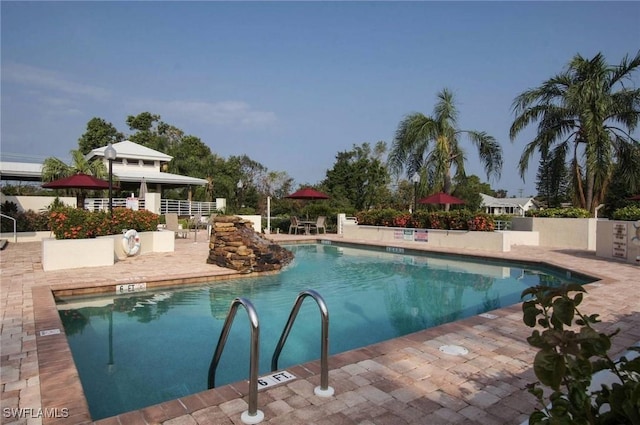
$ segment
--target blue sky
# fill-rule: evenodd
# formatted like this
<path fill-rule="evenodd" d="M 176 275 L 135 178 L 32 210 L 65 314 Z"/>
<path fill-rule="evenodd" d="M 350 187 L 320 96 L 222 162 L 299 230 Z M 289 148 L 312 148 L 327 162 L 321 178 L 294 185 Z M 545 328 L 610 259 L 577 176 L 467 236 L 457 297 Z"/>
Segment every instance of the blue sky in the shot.
<path fill-rule="evenodd" d="M 576 53 L 588 58 L 601 51 L 609 63 L 619 63 L 625 54 L 634 55 L 640 47 L 640 2 L 13 2 L 1 1 L 1 151 L 4 160 L 15 160 L 14 153 L 40 161 L 51 155 L 67 161 L 91 117 L 102 117 L 127 135 L 126 117 L 146 111 L 161 115 L 162 120 L 198 137 L 221 157 L 246 154 L 272 171 L 286 171 L 299 184 L 320 182 L 338 154 L 364 142 L 386 141 L 390 147 L 398 123 L 410 112 L 432 113 L 438 91 L 449 87 L 454 93 L 459 111 L 459 128 L 487 131 L 502 144 L 505 161 L 501 179 L 488 181 L 494 189 L 507 189 L 509 196 L 534 195 L 537 163 L 531 163 L 524 182 L 517 173 L 517 162 L 534 129 L 527 130 L 512 144 L 507 134 L 514 117 L 511 108 L 514 97 L 561 71 Z M 474 148 L 465 141 L 468 174 L 475 174 L 487 181 Z"/>

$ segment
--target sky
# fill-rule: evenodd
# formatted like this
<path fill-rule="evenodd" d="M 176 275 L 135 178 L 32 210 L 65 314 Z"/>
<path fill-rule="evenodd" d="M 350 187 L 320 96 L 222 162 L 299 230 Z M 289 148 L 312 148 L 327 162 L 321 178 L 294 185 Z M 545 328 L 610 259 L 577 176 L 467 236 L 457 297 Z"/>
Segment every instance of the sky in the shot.
<path fill-rule="evenodd" d="M 286 171 L 298 185 L 320 183 L 334 164 L 336 155 L 363 143 L 386 142 L 390 148 L 399 122 L 410 113 L 432 114 L 439 92 L 446 88 L 455 93 L 459 129 L 484 131 L 496 138 L 503 148 L 504 163 L 501 178 L 487 179 L 474 146 L 462 138 L 467 160 L 465 170 L 512 196 L 535 196 L 537 161 L 531 162 L 523 181 L 517 169 L 524 146 L 535 136 L 535 126 L 529 127 L 512 142 L 508 133 L 513 120 L 512 102 L 518 94 L 561 72 L 576 54 L 589 58 L 601 51 L 609 64 L 618 64 L 625 55 L 634 56 L 640 48 L 640 2 L 292 2 L 151 2 L 1 2 L 1 94 L 0 151 L 3 160 L 38 162 L 53 156 L 70 163 L 70 151 L 78 148 L 78 141 L 92 117 L 101 117 L 126 135 L 133 133 L 126 124 L 126 117 L 144 112 L 161 115 L 161 120 L 199 138 L 222 158 L 246 154 L 272 171 Z M 640 75 L 631 83 L 638 87 Z"/>

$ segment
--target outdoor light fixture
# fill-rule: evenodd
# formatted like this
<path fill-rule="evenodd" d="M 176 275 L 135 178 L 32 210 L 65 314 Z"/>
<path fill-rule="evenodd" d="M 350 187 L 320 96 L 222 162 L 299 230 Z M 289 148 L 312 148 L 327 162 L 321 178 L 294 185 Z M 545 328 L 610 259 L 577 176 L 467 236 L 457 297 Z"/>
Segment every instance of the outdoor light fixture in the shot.
<path fill-rule="evenodd" d="M 241 196 L 243 185 L 243 181 L 240 179 L 237 183 L 237 195 L 238 207 L 240 208 L 242 207 L 241 200 Z"/>
<path fill-rule="evenodd" d="M 414 184 L 414 207 L 413 212 L 415 213 L 417 209 L 417 186 L 420 180 L 420 176 L 418 172 L 416 171 L 413 175 L 411 179 L 411 180 Z"/>
<path fill-rule="evenodd" d="M 113 147 L 110 142 L 104 152 L 104 157 L 108 160 L 109 164 L 109 210 L 112 219 L 113 215 L 112 199 L 113 173 L 112 168 L 113 160 L 115 160 L 117 156 L 117 152 Z"/>

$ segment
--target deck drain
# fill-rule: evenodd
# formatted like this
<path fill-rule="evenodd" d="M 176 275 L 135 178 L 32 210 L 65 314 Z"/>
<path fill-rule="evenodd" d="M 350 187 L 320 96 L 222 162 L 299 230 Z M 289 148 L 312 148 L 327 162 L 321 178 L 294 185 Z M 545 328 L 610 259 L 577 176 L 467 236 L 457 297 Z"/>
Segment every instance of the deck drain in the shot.
<path fill-rule="evenodd" d="M 444 345 L 439 347 L 440 351 L 446 354 L 453 355 L 464 355 L 468 354 L 468 350 L 465 348 L 461 346 L 455 345 Z"/>

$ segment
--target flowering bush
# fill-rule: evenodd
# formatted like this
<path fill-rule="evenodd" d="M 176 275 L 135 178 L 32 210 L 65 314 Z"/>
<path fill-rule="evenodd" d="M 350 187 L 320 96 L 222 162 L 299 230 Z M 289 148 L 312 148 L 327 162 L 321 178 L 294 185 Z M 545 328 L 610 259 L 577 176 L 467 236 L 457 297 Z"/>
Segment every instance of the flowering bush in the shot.
<path fill-rule="evenodd" d="M 103 211 L 94 212 L 70 207 L 62 207 L 49 212 L 49 228 L 55 235 L 57 239 L 82 239 L 121 233 L 126 229 L 135 229 L 139 231 L 155 231 L 160 220 L 158 215 L 145 210 L 138 211 L 122 208 L 113 209 L 113 219 L 109 212 Z"/>
<path fill-rule="evenodd" d="M 495 230 L 495 225 L 492 216 L 482 213 L 474 213 L 467 210 L 459 210 L 446 212 L 444 211 L 435 212 L 421 211 L 411 214 L 391 209 L 386 209 L 382 210 L 370 210 L 357 213 L 358 224 L 389 227 L 420 228 L 450 230 L 464 230 L 491 231 Z"/>

